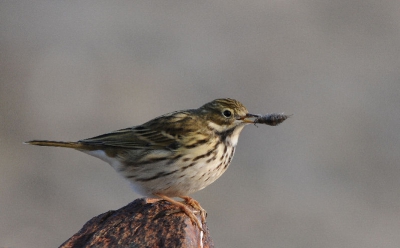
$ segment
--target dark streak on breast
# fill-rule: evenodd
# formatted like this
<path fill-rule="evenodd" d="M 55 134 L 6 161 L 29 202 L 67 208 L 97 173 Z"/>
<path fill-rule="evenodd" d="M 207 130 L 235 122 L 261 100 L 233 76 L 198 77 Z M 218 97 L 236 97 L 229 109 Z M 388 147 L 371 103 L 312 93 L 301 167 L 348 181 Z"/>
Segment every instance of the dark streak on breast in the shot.
<path fill-rule="evenodd" d="M 208 140 L 206 139 L 202 139 L 204 140 L 199 140 L 196 142 L 190 145 L 185 146 L 185 148 L 189 148 L 188 149 L 196 147 L 200 145 L 202 145 L 208 142 Z"/>
<path fill-rule="evenodd" d="M 215 148 L 214 148 L 210 150 L 205 154 L 200 155 L 194 158 L 193 161 L 196 161 L 202 158 L 207 157 L 213 152 Z"/>
<path fill-rule="evenodd" d="M 190 167 L 195 166 L 193 165 L 198 164 L 196 162 L 192 162 L 192 163 L 188 165 L 181 168 L 180 170 L 183 171 Z"/>
<path fill-rule="evenodd" d="M 167 172 L 160 172 L 155 175 L 155 176 L 147 178 L 139 178 L 135 181 L 143 182 L 146 182 L 157 179 L 161 177 L 167 176 L 172 174 L 178 171 L 179 170 L 173 170 L 175 171 Z"/>

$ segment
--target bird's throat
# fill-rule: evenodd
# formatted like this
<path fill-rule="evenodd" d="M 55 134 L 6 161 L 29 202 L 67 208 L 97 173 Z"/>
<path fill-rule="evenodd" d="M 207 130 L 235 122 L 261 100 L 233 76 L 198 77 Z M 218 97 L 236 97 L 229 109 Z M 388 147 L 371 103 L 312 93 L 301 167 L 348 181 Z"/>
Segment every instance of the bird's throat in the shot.
<path fill-rule="evenodd" d="M 226 130 L 222 132 L 216 132 L 222 142 L 229 146 L 233 146 L 235 147 L 237 145 L 239 136 L 244 127 L 244 125 L 240 125 L 242 126 L 237 126 L 233 128 Z"/>

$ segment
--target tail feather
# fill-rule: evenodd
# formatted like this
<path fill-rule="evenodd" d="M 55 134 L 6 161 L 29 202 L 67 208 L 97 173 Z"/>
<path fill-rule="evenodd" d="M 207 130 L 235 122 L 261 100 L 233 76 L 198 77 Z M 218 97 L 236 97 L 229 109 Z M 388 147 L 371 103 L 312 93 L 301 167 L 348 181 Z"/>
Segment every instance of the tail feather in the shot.
<path fill-rule="evenodd" d="M 24 144 L 29 144 L 31 145 L 44 146 L 61 147 L 78 149 L 79 148 L 83 145 L 77 142 L 69 142 L 57 141 L 39 140 L 33 140 L 31 141 L 24 142 Z"/>

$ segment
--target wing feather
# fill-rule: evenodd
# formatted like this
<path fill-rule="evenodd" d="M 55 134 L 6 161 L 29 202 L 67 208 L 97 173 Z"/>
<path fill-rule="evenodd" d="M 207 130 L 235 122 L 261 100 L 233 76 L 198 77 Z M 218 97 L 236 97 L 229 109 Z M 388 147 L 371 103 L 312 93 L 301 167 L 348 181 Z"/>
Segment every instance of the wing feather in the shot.
<path fill-rule="evenodd" d="M 134 127 L 119 130 L 109 133 L 98 136 L 92 138 L 81 140 L 78 142 L 89 145 L 116 147 L 120 148 L 135 149 L 147 149 L 164 148 L 177 141 L 172 137 L 168 137 L 164 135 L 160 132 L 149 130 L 147 132 L 143 132 L 142 128 L 138 133 Z"/>
<path fill-rule="evenodd" d="M 169 150 L 173 148 L 179 147 L 186 134 L 189 134 L 197 130 L 198 123 L 195 118 L 191 114 L 192 110 L 187 110 L 185 111 L 178 111 L 159 117 L 141 125 L 123 129 L 97 136 L 79 141 L 80 143 L 88 145 L 113 147 L 117 148 L 136 149 L 167 149 Z"/>

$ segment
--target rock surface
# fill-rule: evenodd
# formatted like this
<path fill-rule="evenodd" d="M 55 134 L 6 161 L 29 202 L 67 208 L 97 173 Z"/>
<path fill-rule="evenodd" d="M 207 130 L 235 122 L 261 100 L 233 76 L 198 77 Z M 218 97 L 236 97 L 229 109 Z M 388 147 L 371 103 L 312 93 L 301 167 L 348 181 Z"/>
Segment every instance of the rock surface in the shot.
<path fill-rule="evenodd" d="M 91 219 L 83 227 L 83 228 L 60 246 L 61 248 L 92 247 L 133 247 L 137 248 L 142 247 L 197 247 L 210 248 L 214 247 L 207 227 L 204 222 L 203 227 L 204 233 L 200 231 L 198 227 L 193 224 L 186 214 L 182 213 L 174 206 L 163 200 L 151 202 L 144 198 L 141 198 L 134 201 L 121 209 L 109 211 Z"/>

